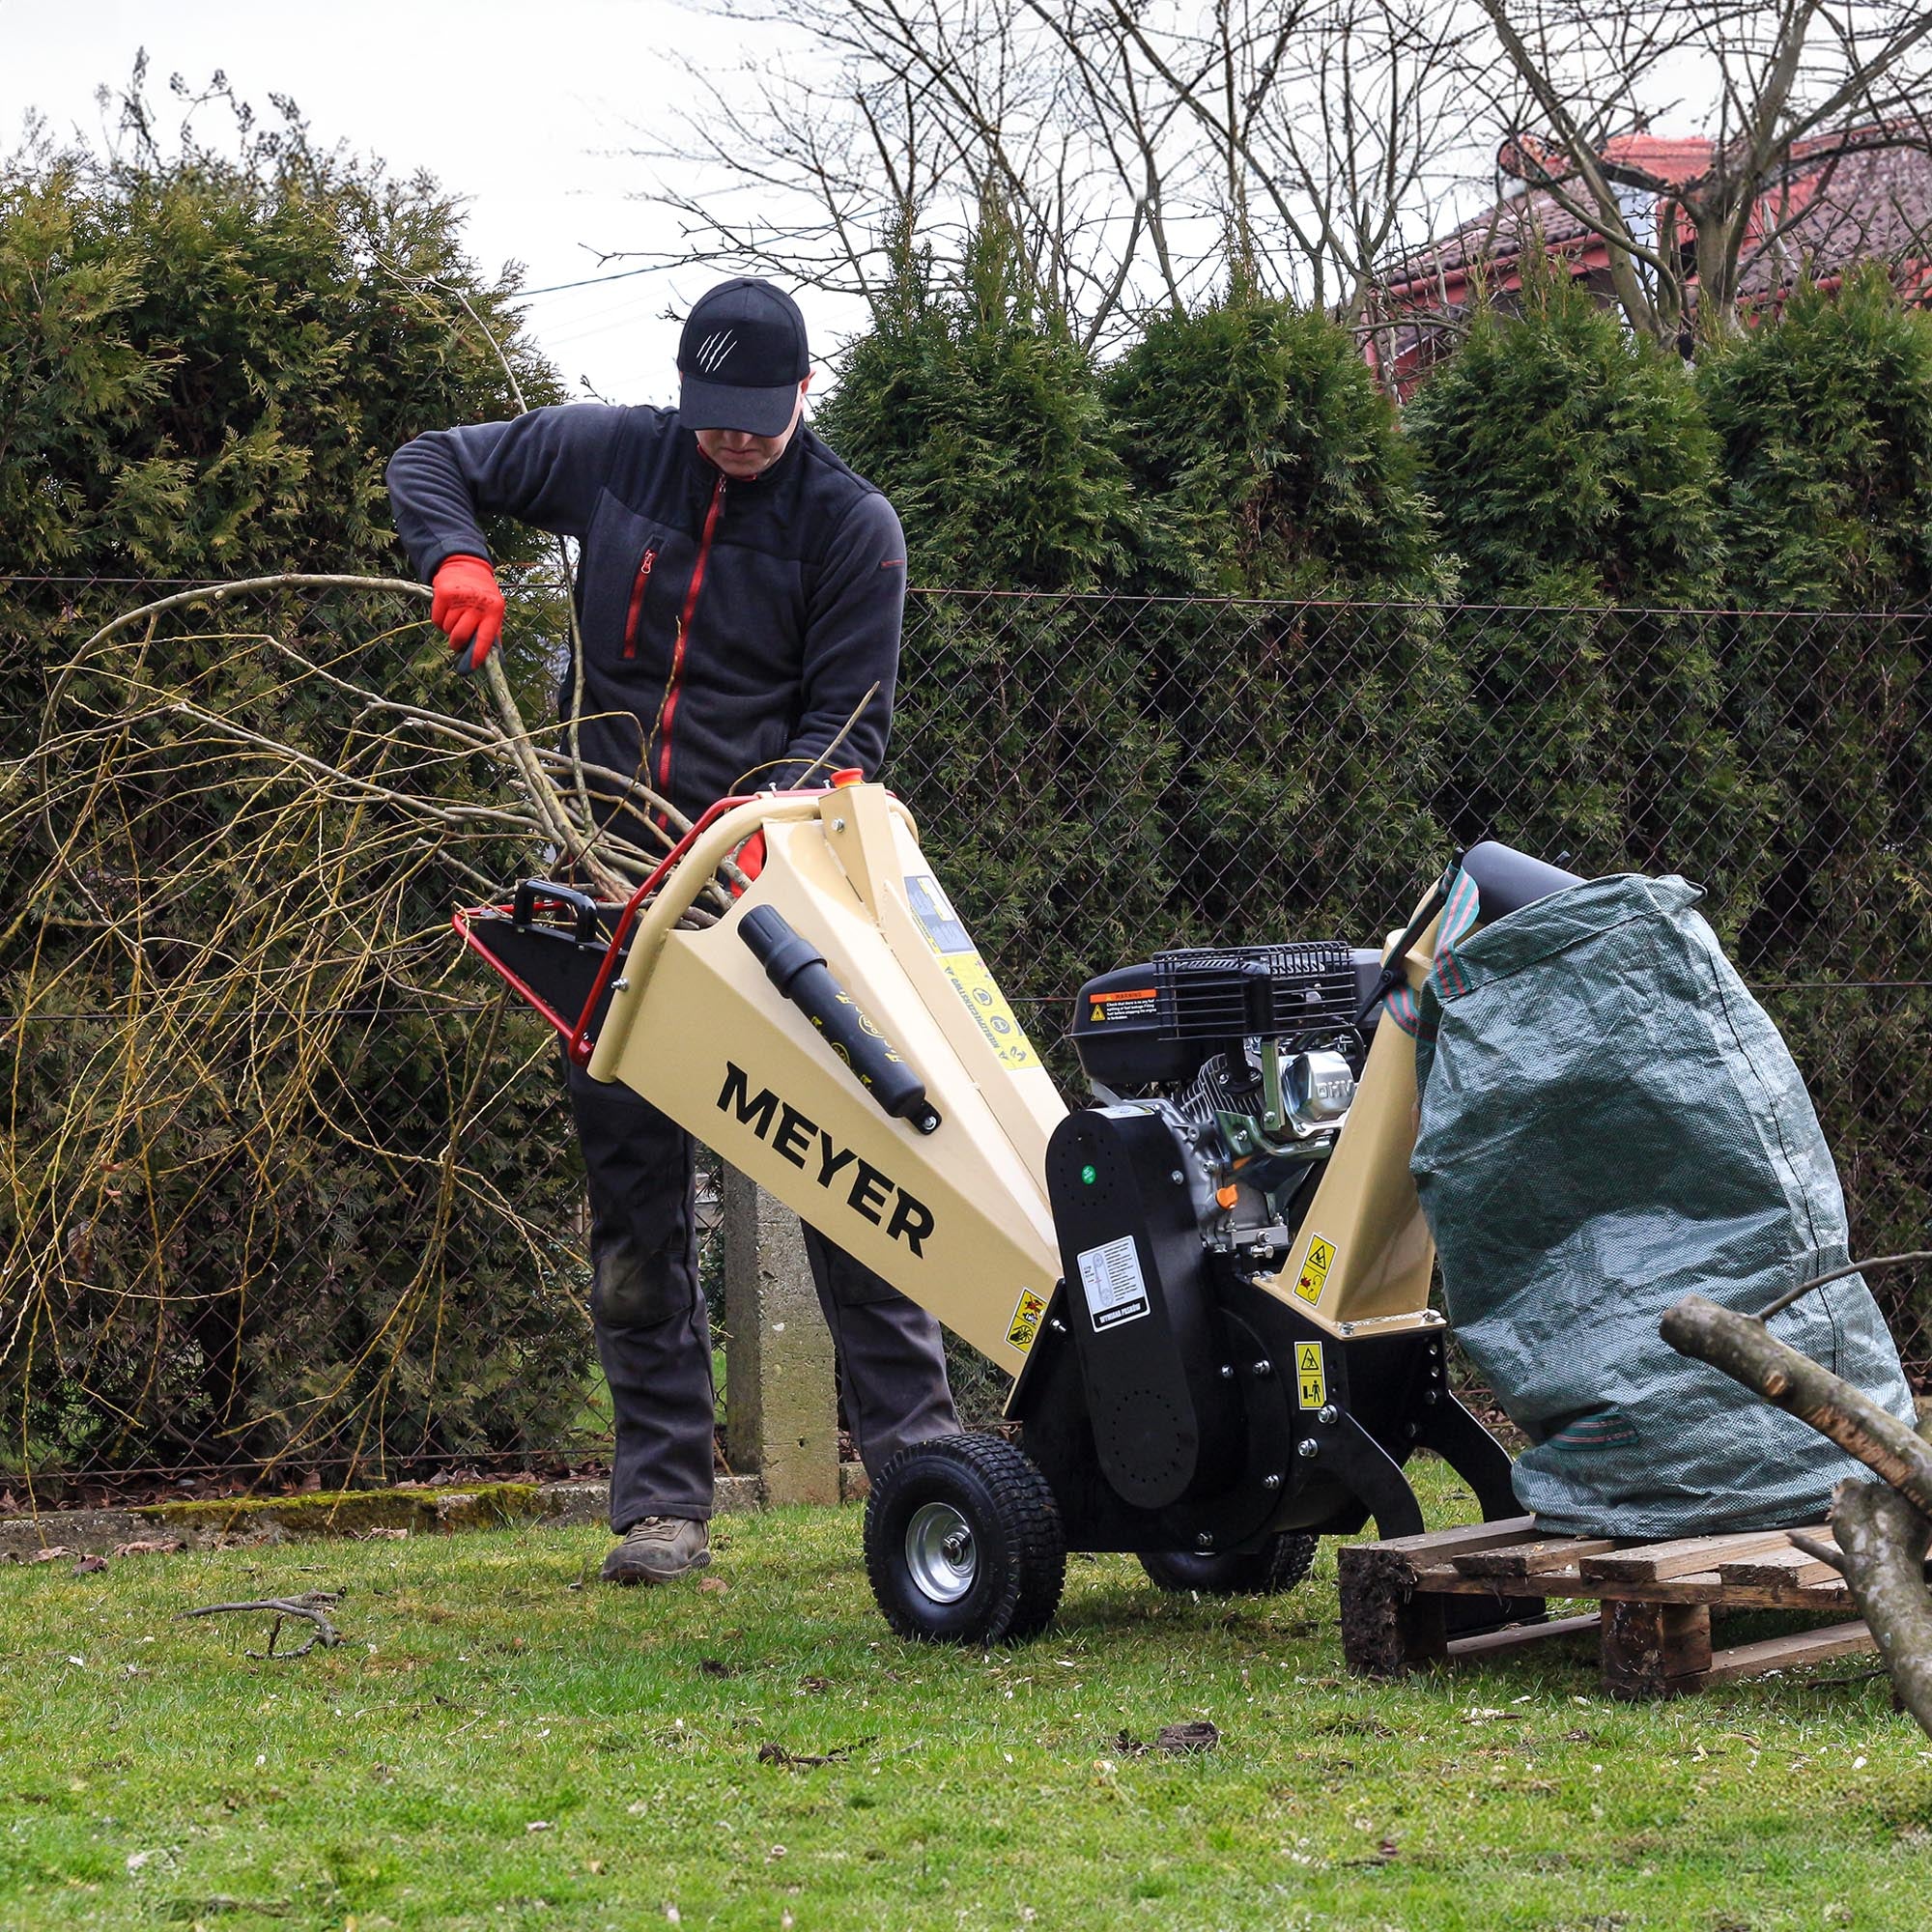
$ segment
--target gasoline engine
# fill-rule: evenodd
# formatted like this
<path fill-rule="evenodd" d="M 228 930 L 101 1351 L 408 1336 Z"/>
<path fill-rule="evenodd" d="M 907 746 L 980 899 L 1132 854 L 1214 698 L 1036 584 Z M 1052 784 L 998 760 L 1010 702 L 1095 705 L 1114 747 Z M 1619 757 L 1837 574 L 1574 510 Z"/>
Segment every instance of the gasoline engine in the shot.
<path fill-rule="evenodd" d="M 1166 1122 L 1187 1180 L 1204 1245 L 1214 1253 L 1280 1265 L 1300 1218 L 1295 1206 L 1310 1193 L 1347 1118 L 1379 1010 L 1380 954 L 1333 943 L 1173 952 L 1089 980 L 1077 998 L 1071 1038 L 1096 1100 L 1104 1108 L 1131 1098 Z"/>

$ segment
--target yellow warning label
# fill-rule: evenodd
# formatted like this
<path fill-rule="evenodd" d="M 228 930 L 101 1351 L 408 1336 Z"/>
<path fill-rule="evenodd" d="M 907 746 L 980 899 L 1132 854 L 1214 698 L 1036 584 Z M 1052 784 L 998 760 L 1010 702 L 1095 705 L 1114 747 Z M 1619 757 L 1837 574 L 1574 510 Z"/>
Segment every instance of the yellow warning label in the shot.
<path fill-rule="evenodd" d="M 1297 1406 L 1303 1410 L 1319 1410 L 1326 1402 L 1325 1378 L 1321 1345 L 1318 1343 L 1296 1343 Z"/>
<path fill-rule="evenodd" d="M 963 954 L 940 955 L 943 968 L 1004 1065 L 1016 1069 L 1040 1065 L 1027 1037 L 977 952 Z"/>
<path fill-rule="evenodd" d="M 1335 1257 L 1334 1245 L 1318 1235 L 1313 1236 L 1293 1292 L 1297 1297 L 1312 1305 L 1319 1302 Z"/>
<path fill-rule="evenodd" d="M 1031 1290 L 1023 1290 L 1015 1307 L 1008 1335 L 1009 1344 L 1024 1352 L 1030 1350 L 1037 1334 L 1046 1304 L 1044 1297 Z"/>
<path fill-rule="evenodd" d="M 907 874 L 904 883 L 908 903 L 949 978 L 1003 1065 L 1015 1070 L 1039 1065 L 1037 1056 L 937 880 L 929 875 Z"/>

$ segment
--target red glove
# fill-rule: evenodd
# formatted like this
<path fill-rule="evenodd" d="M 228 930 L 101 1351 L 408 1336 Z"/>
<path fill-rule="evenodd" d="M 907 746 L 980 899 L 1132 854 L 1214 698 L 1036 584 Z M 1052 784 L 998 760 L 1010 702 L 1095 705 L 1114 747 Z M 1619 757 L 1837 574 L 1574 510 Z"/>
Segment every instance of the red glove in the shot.
<path fill-rule="evenodd" d="M 434 575 L 431 621 L 444 633 L 457 656 L 457 668 L 467 674 L 478 670 L 500 637 L 506 602 L 490 564 L 481 557 L 460 554 L 447 556 Z"/>

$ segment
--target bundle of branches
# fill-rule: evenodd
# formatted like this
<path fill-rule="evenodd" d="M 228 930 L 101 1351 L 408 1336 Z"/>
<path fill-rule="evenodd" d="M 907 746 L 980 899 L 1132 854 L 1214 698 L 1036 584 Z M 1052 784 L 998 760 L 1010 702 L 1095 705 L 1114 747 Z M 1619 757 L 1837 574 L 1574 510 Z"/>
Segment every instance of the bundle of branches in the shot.
<path fill-rule="evenodd" d="M 1756 1318 L 1723 1308 L 1701 1295 L 1690 1294 L 1665 1312 L 1660 1327 L 1664 1340 L 1684 1354 L 1707 1362 L 1831 1439 L 1876 1472 L 1877 1483 L 1846 1479 L 1835 1490 L 1831 1518 L 1835 1546 L 1793 1533 L 1792 1542 L 1840 1571 L 1877 1642 L 1898 1700 L 1932 1736 L 1932 1596 L 1924 1577 L 1928 1547 L 1932 1547 L 1932 1410 L 1921 1415 L 1917 1431 L 1889 1413 L 1849 1382 L 1770 1334 L 1766 1322 L 1807 1292 L 1853 1273 L 1932 1260 L 1932 1252 L 1917 1251 L 1869 1261 L 1817 1277 L 1781 1297 Z"/>
<path fill-rule="evenodd" d="M 635 777 L 583 765 L 566 726 L 528 727 L 511 684 L 553 685 L 568 644 L 530 636 L 467 686 L 449 678 L 417 584 L 374 577 L 275 576 L 179 594 L 125 612 L 88 638 L 53 681 L 36 750 L 0 770 L 0 827 L 14 882 L 0 941 L 13 1066 L 0 1155 L 0 1368 L 9 1433 L 25 1463 L 269 1459 L 299 1449 L 347 1466 L 558 1440 L 581 1410 L 589 1363 L 580 1267 L 560 1237 L 579 1218 L 575 1155 L 556 1128 L 550 1041 L 483 996 L 447 929 L 450 910 L 538 867 L 626 897 L 689 824 Z M 702 922 L 729 902 L 721 879 L 692 913 Z M 555 634 L 568 622 L 554 601 L 538 611 Z"/>

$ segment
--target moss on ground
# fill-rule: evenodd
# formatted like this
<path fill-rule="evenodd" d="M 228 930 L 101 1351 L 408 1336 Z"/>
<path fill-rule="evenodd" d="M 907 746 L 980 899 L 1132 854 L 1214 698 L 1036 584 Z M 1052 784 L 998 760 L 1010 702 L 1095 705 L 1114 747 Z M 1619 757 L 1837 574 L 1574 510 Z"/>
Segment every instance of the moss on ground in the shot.
<path fill-rule="evenodd" d="M 536 1487 L 528 1484 L 485 1484 L 455 1490 L 383 1490 L 308 1492 L 286 1496 L 171 1501 L 138 1509 L 143 1519 L 185 1532 L 239 1532 L 272 1523 L 293 1536 L 355 1536 L 381 1527 L 422 1533 L 498 1526 L 534 1520 L 544 1513 Z"/>

